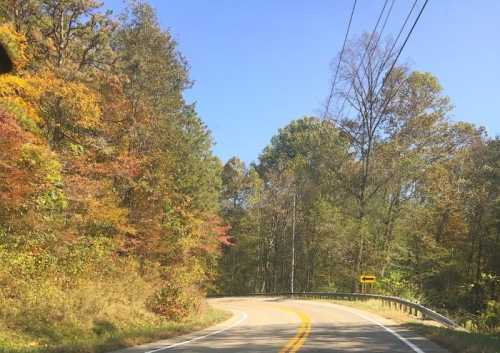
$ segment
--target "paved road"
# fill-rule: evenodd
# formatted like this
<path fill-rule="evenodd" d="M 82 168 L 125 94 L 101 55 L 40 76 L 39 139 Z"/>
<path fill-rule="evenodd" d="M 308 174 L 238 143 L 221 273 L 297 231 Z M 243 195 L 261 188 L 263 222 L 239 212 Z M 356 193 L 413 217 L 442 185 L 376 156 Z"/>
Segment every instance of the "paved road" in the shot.
<path fill-rule="evenodd" d="M 118 351 L 121 353 L 216 353 L 256 352 L 293 353 L 334 352 L 427 353 L 448 353 L 448 352 L 429 341 L 376 315 L 348 307 L 322 302 L 273 298 L 224 298 L 209 300 L 213 306 L 234 312 L 233 317 L 228 321 L 200 332 L 150 344 Z"/>

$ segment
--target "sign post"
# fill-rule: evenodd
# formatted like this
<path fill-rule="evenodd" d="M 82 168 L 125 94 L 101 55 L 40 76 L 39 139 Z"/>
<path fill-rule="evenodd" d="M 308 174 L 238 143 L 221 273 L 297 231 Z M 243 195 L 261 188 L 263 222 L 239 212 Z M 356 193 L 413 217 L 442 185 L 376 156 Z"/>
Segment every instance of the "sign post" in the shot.
<path fill-rule="evenodd" d="M 370 290 L 373 283 L 376 283 L 376 276 L 372 275 L 361 275 L 360 277 L 360 281 L 362 285 L 362 293 L 365 293 L 367 283 L 370 287 Z"/>

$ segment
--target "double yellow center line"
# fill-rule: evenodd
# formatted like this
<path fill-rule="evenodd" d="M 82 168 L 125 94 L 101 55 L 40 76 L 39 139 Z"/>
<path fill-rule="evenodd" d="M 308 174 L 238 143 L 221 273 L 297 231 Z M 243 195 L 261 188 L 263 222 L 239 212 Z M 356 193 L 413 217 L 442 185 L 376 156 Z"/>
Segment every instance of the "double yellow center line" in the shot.
<path fill-rule="evenodd" d="M 305 342 L 311 331 L 311 320 L 306 314 L 301 311 L 293 309 L 280 307 L 279 310 L 283 311 L 290 312 L 297 315 L 301 319 L 301 324 L 297 331 L 296 335 L 293 337 L 283 349 L 281 349 L 279 353 L 293 353 L 298 352 Z"/>

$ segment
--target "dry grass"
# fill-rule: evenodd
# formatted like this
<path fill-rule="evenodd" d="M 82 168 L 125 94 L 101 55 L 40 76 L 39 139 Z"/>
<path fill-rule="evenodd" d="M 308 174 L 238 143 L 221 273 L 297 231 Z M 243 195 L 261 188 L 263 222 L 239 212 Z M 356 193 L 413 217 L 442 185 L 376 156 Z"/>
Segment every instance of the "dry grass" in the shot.
<path fill-rule="evenodd" d="M 229 315 L 206 306 L 195 315 L 178 322 L 168 321 L 150 311 L 147 304 L 160 282 L 157 271 L 152 268 L 145 274 L 140 272 L 137 263 L 131 259 L 114 259 L 104 255 L 100 256 L 95 252 L 85 253 L 89 260 L 81 264 L 76 260 L 67 264 L 42 267 L 36 264 L 34 255 L 9 253 L 11 258 L 4 256 L 0 265 L 0 335 L 0 353 L 97 353 L 150 341 L 203 328 L 225 319 Z M 70 271 L 73 267 L 79 271 Z"/>
<path fill-rule="evenodd" d="M 500 332 L 484 333 L 458 331 L 441 327 L 432 326 L 419 323 L 409 323 L 404 326 L 424 336 L 442 346 L 446 348 L 451 352 L 456 353 L 500 353 Z"/>
<path fill-rule="evenodd" d="M 219 310 L 206 306 L 200 313 L 180 322 L 163 321 L 157 319 L 156 323 L 140 324 L 121 329 L 115 327 L 112 323 L 106 322 L 96 323 L 91 331 L 73 330 L 64 330 L 58 333 L 57 343 L 49 343 L 42 345 L 28 334 L 12 331 L 7 331 L 0 329 L 0 352 L 7 353 L 101 353 L 167 338 L 202 329 L 222 321 L 230 317 L 230 313 Z"/>
<path fill-rule="evenodd" d="M 420 318 L 403 311 L 397 309 L 393 306 L 384 305 L 381 301 L 373 299 L 358 301 L 332 300 L 327 300 L 329 302 L 360 309 L 370 312 L 374 313 L 387 319 L 393 320 L 398 323 L 423 323 L 436 326 L 441 326 L 440 324 L 433 321 L 425 320 L 425 321 Z"/>

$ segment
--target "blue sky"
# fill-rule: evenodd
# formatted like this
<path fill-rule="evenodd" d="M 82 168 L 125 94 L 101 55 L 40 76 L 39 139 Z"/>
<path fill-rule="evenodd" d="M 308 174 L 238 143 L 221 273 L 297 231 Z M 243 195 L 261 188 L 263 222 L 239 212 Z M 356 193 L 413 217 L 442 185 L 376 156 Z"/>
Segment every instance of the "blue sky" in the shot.
<path fill-rule="evenodd" d="M 194 87 L 184 94 L 188 102 L 196 101 L 199 114 L 212 132 L 216 142 L 215 153 L 224 161 L 235 155 L 247 162 L 255 160 L 279 128 L 299 117 L 318 113 L 327 94 L 332 71 L 329 63 L 341 48 L 352 0 L 251 0 L 150 0 L 156 10 L 162 27 L 170 30 L 190 64 Z M 491 136 L 500 135 L 499 91 L 500 75 L 500 0 L 430 0 L 424 13 L 399 61 L 408 63 L 414 69 L 432 72 L 440 81 L 455 106 L 452 119 L 467 121 L 485 127 Z M 372 29 L 384 0 L 359 0 L 350 33 L 353 37 Z M 397 0 L 384 34 L 396 34 L 413 0 Z M 105 0 L 105 6 L 119 12 L 123 5 L 122 0 Z"/>

